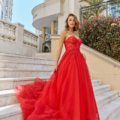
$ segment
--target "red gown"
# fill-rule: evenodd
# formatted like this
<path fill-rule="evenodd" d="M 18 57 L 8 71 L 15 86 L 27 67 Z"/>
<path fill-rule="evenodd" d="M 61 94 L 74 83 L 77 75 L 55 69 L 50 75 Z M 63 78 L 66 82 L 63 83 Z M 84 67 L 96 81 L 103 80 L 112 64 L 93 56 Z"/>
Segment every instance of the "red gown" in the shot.
<path fill-rule="evenodd" d="M 56 72 L 55 70 L 50 77 L 48 81 L 43 80 L 38 77 L 36 77 L 33 83 L 25 85 L 18 85 L 15 89 L 15 93 L 20 103 L 24 119 L 25 120 L 100 120 L 100 119 L 96 102 L 94 94 L 91 80 L 90 75 L 86 61 L 83 55 L 80 51 L 80 46 L 82 42 L 83 41 L 79 38 L 78 40 L 75 36 L 70 36 L 64 43 L 66 50 L 58 64 L 58 68 Z"/>

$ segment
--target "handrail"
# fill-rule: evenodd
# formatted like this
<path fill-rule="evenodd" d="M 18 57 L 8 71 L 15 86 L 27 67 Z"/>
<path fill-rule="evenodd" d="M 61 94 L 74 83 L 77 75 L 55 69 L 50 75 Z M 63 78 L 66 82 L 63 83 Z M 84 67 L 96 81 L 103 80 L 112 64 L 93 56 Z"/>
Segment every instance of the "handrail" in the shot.
<path fill-rule="evenodd" d="M 107 17 L 109 12 L 108 9 L 108 5 L 111 4 L 116 3 L 120 3 L 120 0 L 115 1 L 111 0 L 107 0 L 109 1 L 106 1 L 92 5 L 83 7 L 80 8 L 80 22 L 82 22 L 82 11 L 85 11 L 98 8 L 99 7 L 105 6 L 106 10 L 106 15 Z"/>

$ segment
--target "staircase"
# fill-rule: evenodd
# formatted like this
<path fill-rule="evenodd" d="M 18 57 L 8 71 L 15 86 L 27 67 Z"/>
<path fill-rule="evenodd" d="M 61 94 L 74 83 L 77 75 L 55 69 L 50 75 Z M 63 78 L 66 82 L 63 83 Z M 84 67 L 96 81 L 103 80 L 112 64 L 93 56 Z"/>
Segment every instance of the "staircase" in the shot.
<path fill-rule="evenodd" d="M 32 57 L 28 57 L 20 56 L 4 54 L 0 53 L 0 78 L 12 78 L 25 77 L 29 77 L 40 76 L 38 77 L 46 76 L 50 76 L 52 74 L 52 70 L 54 65 L 54 60 L 48 59 L 44 59 L 42 58 L 40 59 Z"/>
<path fill-rule="evenodd" d="M 20 105 L 14 93 L 14 89 L 16 86 L 22 84 L 20 85 L 31 83 L 33 82 L 35 77 L 40 77 L 41 79 L 48 80 L 50 76 L 53 72 L 52 71 L 54 64 L 55 61 L 50 59 L 36 58 L 30 57 L 26 57 L 14 55 L 6 54 L 0 54 L 0 120 L 23 120 L 22 114 L 21 112 Z M 99 112 L 100 116 L 100 120 L 120 120 L 120 114 L 119 116 L 120 110 L 120 98 L 118 92 L 119 91 L 116 91 L 110 90 L 110 85 L 101 85 L 101 80 L 93 80 L 91 75 L 91 77 L 92 83 L 95 96 Z"/>

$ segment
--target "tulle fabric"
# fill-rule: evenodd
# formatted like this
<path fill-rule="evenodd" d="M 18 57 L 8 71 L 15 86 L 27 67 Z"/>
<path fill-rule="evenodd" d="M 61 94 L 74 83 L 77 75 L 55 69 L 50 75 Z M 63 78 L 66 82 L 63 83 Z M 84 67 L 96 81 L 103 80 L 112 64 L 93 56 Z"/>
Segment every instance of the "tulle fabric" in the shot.
<path fill-rule="evenodd" d="M 83 55 L 80 51 L 80 46 L 82 42 L 82 40 L 71 36 L 65 42 L 65 46 L 66 50 L 61 59 L 58 65 L 58 70 L 53 72 L 48 81 L 43 80 L 38 77 L 36 77 L 33 83 L 25 85 L 20 85 L 15 88 L 15 93 L 20 103 L 24 119 L 25 120 L 100 120 L 96 102 L 94 94 L 90 77 L 90 75 L 86 61 Z"/>

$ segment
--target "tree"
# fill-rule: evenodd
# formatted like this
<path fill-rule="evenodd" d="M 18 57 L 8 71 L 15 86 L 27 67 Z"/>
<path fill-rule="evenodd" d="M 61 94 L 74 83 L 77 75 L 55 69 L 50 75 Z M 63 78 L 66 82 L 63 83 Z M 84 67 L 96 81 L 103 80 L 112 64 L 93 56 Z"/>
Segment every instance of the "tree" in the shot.
<path fill-rule="evenodd" d="M 101 13 L 105 10 L 105 6 L 102 6 L 102 7 L 98 4 L 105 1 L 103 0 L 82 0 L 79 2 L 85 2 L 89 4 L 89 6 L 97 4 L 97 8 L 87 10 L 87 11 L 82 12 L 83 18 L 85 19 L 89 19 L 87 18 L 93 16 L 98 17 L 100 14 Z"/>
<path fill-rule="evenodd" d="M 86 11 L 82 12 L 82 15 L 84 19 L 89 19 L 91 17 L 99 17 L 102 12 L 105 11 L 106 7 L 104 3 L 103 4 L 104 0 L 82 0 L 78 2 L 85 2 L 89 4 L 90 7 L 91 5 L 91 8 L 88 8 Z M 115 6 L 110 9 L 115 9 L 116 6 L 118 7 L 120 7 L 120 0 L 112 0 L 107 3 L 109 3 L 108 6 L 116 4 L 117 5 Z M 116 12 L 120 12 L 120 11 L 116 11 Z M 101 6 L 102 5 L 104 6 Z"/>

